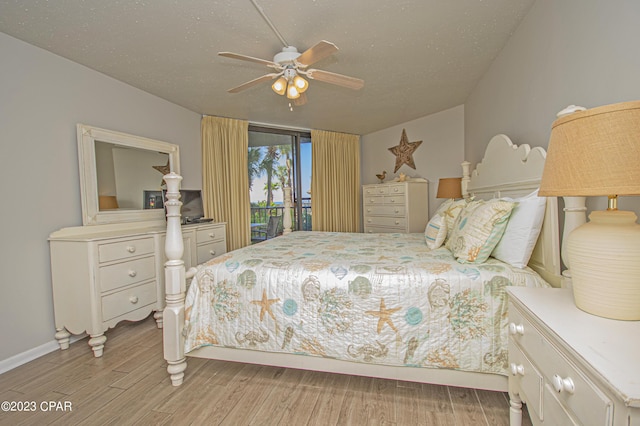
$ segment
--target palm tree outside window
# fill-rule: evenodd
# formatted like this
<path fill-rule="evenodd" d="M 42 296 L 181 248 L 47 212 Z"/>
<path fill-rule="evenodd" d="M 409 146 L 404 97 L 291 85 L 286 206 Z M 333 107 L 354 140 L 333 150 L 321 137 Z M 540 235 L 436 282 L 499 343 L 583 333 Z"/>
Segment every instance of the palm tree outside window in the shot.
<path fill-rule="evenodd" d="M 293 206 L 292 210 L 293 230 L 311 230 L 311 136 L 310 132 L 286 130 L 249 125 L 248 169 L 251 209 L 252 242 L 264 241 L 264 230 L 271 216 L 282 216 L 284 211 L 283 200 L 284 187 L 288 185 L 292 187 Z M 282 233 L 282 217 L 279 222 L 278 235 Z"/>

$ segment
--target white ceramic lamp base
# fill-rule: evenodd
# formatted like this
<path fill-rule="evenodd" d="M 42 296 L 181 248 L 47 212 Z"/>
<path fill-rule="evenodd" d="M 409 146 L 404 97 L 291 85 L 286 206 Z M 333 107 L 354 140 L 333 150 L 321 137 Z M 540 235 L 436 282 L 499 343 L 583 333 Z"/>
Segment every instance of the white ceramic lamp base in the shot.
<path fill-rule="evenodd" d="M 636 224 L 637 217 L 632 211 L 595 211 L 590 214 L 589 222 L 577 228 L 569 235 L 567 251 L 571 268 L 574 295 L 576 306 L 589 313 L 606 318 L 622 320 L 640 320 L 640 225 Z"/>

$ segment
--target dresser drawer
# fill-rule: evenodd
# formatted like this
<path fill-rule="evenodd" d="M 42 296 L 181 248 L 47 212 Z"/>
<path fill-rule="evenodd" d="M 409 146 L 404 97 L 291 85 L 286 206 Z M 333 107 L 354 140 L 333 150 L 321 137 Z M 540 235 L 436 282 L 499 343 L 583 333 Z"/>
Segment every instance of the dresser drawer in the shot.
<path fill-rule="evenodd" d="M 196 238 L 197 244 L 201 244 L 206 242 L 219 241 L 224 239 L 226 235 L 225 234 L 225 227 L 211 227 L 213 228 L 199 229 L 196 234 Z"/>
<path fill-rule="evenodd" d="M 154 253 L 154 242 L 152 237 L 148 238 L 144 238 L 101 244 L 98 247 L 98 252 L 99 262 L 101 263 L 130 258 L 136 256 Z"/>
<path fill-rule="evenodd" d="M 127 288 L 107 296 L 102 297 L 102 318 L 104 322 L 154 303 L 157 301 L 156 285 L 155 281 Z"/>
<path fill-rule="evenodd" d="M 377 206 L 367 206 L 365 209 L 365 216 L 392 216 L 396 217 L 405 216 L 405 207 L 402 205 L 393 206 L 385 205 L 379 205 Z"/>
<path fill-rule="evenodd" d="M 383 196 L 365 196 L 364 201 L 365 205 L 383 205 L 385 202 L 385 197 Z"/>
<path fill-rule="evenodd" d="M 365 224 L 369 226 L 385 226 L 397 228 L 403 230 L 406 228 L 406 219 L 403 217 L 392 217 L 376 216 L 372 216 L 366 218 Z"/>
<path fill-rule="evenodd" d="M 364 194 L 367 195 L 385 195 L 389 193 L 389 187 L 385 185 L 379 185 L 381 186 L 365 187 L 364 190 Z"/>
<path fill-rule="evenodd" d="M 385 201 L 384 199 L 385 204 L 399 205 L 403 205 L 405 201 L 405 199 L 404 195 L 398 195 L 396 196 L 389 196 L 385 197 Z"/>
<path fill-rule="evenodd" d="M 402 228 L 383 227 L 369 226 L 365 225 L 364 230 L 365 233 L 404 233 L 406 229 Z"/>
<path fill-rule="evenodd" d="M 100 290 L 103 292 L 151 279 L 155 277 L 155 258 L 151 256 L 125 262 L 99 267 Z"/>
<path fill-rule="evenodd" d="M 389 194 L 392 195 L 401 194 L 405 194 L 405 185 L 392 185 L 390 186 L 389 187 Z"/>
<path fill-rule="evenodd" d="M 204 263 L 209 260 L 226 252 L 226 245 L 224 241 L 212 242 L 214 243 L 205 244 L 197 246 L 197 263 L 200 264 Z"/>

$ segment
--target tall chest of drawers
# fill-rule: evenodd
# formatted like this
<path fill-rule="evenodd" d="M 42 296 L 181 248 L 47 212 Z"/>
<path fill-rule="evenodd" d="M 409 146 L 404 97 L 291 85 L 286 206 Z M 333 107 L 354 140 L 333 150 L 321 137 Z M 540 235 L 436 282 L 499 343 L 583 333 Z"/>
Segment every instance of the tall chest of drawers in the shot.
<path fill-rule="evenodd" d="M 364 185 L 363 189 L 364 233 L 402 233 L 423 232 L 428 222 L 428 181 L 420 179 L 403 182 L 395 182 Z"/>
<path fill-rule="evenodd" d="M 86 333 L 90 336 L 89 343 L 96 358 L 102 355 L 106 338 L 104 332 L 121 321 L 140 321 L 154 311 L 158 327 L 162 327 L 162 311 L 165 305 L 164 276 L 164 251 L 165 227 L 151 226 L 129 227 L 102 225 L 62 229 L 53 233 L 49 238 L 50 246 L 56 337 L 62 350 L 68 348 L 70 335 Z M 225 223 L 206 223 L 185 226 L 183 258 L 187 269 L 226 252 Z"/>
<path fill-rule="evenodd" d="M 509 287 L 509 390 L 511 402 L 511 426 L 519 426 L 521 422 L 521 401 L 526 402 L 533 425 L 574 425 L 623 426 L 640 425 L 640 332 L 640 321 L 619 321 L 602 318 L 584 312 L 575 307 L 571 290 Z"/>

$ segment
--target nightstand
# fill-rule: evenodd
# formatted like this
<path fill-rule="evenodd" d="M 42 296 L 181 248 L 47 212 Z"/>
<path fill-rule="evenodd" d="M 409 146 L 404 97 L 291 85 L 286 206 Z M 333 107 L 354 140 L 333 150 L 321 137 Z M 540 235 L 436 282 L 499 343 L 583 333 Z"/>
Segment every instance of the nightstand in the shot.
<path fill-rule="evenodd" d="M 602 318 L 584 312 L 576 308 L 571 290 L 512 287 L 507 289 L 509 296 L 509 391 L 511 402 L 511 426 L 521 426 L 521 403 L 526 402 L 533 424 L 566 425 L 578 424 L 627 426 L 640 424 L 640 321 L 619 321 Z"/>

